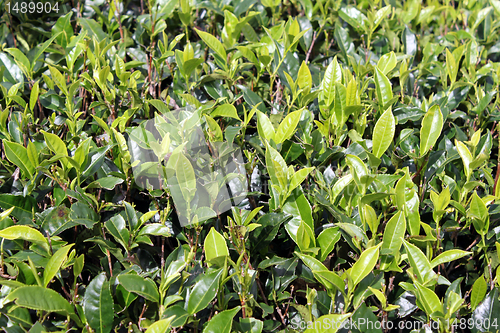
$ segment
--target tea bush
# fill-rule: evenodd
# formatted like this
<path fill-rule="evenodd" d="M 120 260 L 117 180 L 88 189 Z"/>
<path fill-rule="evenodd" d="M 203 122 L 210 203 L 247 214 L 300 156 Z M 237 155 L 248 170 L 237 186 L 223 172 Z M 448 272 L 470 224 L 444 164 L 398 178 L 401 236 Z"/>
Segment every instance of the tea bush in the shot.
<path fill-rule="evenodd" d="M 500 56 L 500 0 L 411 1 L 265 0 L 140 0 L 48 1 L 0 0 L 0 135 L 1 139 L 0 196 L 0 327 L 7 332 L 338 332 L 495 332 L 499 331 L 500 197 L 499 112 Z"/>

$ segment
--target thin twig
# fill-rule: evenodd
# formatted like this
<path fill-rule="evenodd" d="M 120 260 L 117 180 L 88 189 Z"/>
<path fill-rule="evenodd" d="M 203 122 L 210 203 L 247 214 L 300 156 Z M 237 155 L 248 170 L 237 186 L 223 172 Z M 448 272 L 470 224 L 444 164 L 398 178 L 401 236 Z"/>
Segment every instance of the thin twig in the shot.
<path fill-rule="evenodd" d="M 466 248 L 466 251 L 469 251 L 474 245 L 478 243 L 481 238 L 480 237 L 479 235 L 473 242 L 471 245 Z"/>
<path fill-rule="evenodd" d="M 110 272 L 110 276 L 112 277 L 113 276 L 112 269 L 112 264 L 109 250 L 107 249 L 106 248 L 106 253 L 107 255 L 109 268 Z M 104 240 L 106 240 L 105 232 L 104 231 L 104 227 L 102 227 L 102 231 Z"/>
<path fill-rule="evenodd" d="M 318 32 L 314 31 L 312 41 L 310 46 L 308 50 L 306 55 L 305 62 L 307 64 L 311 53 L 314 46 L 315 42 L 317 38 L 317 33 Z"/>
<path fill-rule="evenodd" d="M 139 329 L 142 331 L 143 329 L 141 327 L 141 321 L 145 319 L 146 318 L 142 318 L 145 312 L 146 308 L 146 303 L 144 303 L 142 311 L 139 317 L 138 324 Z"/>
<path fill-rule="evenodd" d="M 115 16 L 118 21 L 119 25 L 119 30 L 122 44 L 124 45 L 124 33 L 122 24 L 121 19 L 121 13 L 117 5 L 118 5 L 116 0 L 112 0 L 115 4 L 115 9 L 117 13 L 117 15 Z"/>

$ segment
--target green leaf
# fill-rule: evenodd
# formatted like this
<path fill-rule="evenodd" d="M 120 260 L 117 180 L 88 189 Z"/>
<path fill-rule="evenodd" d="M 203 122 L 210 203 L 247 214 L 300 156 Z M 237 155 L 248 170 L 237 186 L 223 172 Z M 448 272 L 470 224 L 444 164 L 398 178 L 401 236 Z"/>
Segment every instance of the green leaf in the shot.
<path fill-rule="evenodd" d="M 91 281 L 86 288 L 84 298 L 84 313 L 91 328 L 97 333 L 110 333 L 113 327 L 114 313 L 114 304 L 110 289 L 110 285 L 106 278 L 106 274 L 102 272 Z"/>
<path fill-rule="evenodd" d="M 297 83 L 300 89 L 302 89 L 306 95 L 311 91 L 312 87 L 312 77 L 309 68 L 305 62 L 306 61 L 303 61 L 300 67 L 298 72 Z"/>
<path fill-rule="evenodd" d="M 449 204 L 451 199 L 450 190 L 449 192 L 449 187 L 447 187 L 438 195 L 433 191 L 430 192 L 431 200 L 433 204 L 434 208 L 433 213 L 433 217 L 436 222 L 438 222 L 443 214 L 445 213 L 445 210 Z"/>
<path fill-rule="evenodd" d="M 380 302 L 383 307 L 385 307 L 387 303 L 387 299 L 384 293 L 377 289 L 375 289 L 370 286 L 368 286 L 369 291 L 373 293 Z"/>
<path fill-rule="evenodd" d="M 75 154 L 73 158 L 79 165 L 80 163 L 80 171 L 83 171 L 83 167 L 88 154 L 89 154 L 90 147 L 90 143 L 92 139 L 93 138 L 88 138 L 81 142 L 80 145 L 76 149 Z"/>
<path fill-rule="evenodd" d="M 47 232 L 52 236 L 62 231 L 72 227 L 78 224 L 73 221 L 69 218 L 70 213 L 70 209 L 63 204 L 58 205 L 60 206 L 53 207 L 48 209 L 48 214 L 46 214 L 42 225 L 42 229 Z"/>
<path fill-rule="evenodd" d="M 215 297 L 218 289 L 219 283 L 223 270 L 220 269 L 209 274 L 203 275 L 201 277 L 195 285 L 192 290 L 189 299 L 187 303 L 187 309 L 190 315 L 192 315 L 203 309 L 205 309 L 209 304 Z"/>
<path fill-rule="evenodd" d="M 241 328 L 243 332 L 252 333 L 260 333 L 262 332 L 264 323 L 260 320 L 255 318 L 249 317 L 251 318 L 244 318 L 240 317 L 239 319 L 239 323 Z"/>
<path fill-rule="evenodd" d="M 83 18 L 79 18 L 79 23 L 82 27 L 82 29 L 86 31 L 88 36 L 90 37 L 92 36 L 96 36 L 98 41 L 102 41 L 107 39 L 107 34 L 103 31 L 101 27 L 95 20 L 91 19 Z"/>
<path fill-rule="evenodd" d="M 368 170 L 366 166 L 358 156 L 347 154 L 346 157 L 346 161 L 349 167 L 351 174 L 352 174 L 355 181 L 358 186 L 364 187 L 364 182 L 363 184 L 362 179 L 363 177 L 368 175 Z"/>
<path fill-rule="evenodd" d="M 341 8 L 339 12 L 338 11 L 340 17 L 350 25 L 354 28 L 358 30 L 364 30 L 365 28 L 368 24 L 368 20 L 366 16 L 360 11 L 355 7 L 349 6 L 350 7 L 345 7 Z"/>
<path fill-rule="evenodd" d="M 469 150 L 465 144 L 455 139 L 455 145 L 460 156 L 462 160 L 464 167 L 465 174 L 468 180 L 470 179 L 471 173 L 470 164 L 472 163 L 473 159 L 473 158 Z"/>
<path fill-rule="evenodd" d="M 207 115 L 205 115 L 205 118 L 210 131 L 209 133 L 212 135 L 213 135 L 213 140 L 218 141 L 223 141 L 223 136 L 222 131 L 218 123 L 211 117 Z"/>
<path fill-rule="evenodd" d="M 288 191 L 290 193 L 306 179 L 309 174 L 314 168 L 315 167 L 311 167 L 307 168 L 304 168 L 297 171 L 293 174 L 290 180 L 290 183 Z"/>
<path fill-rule="evenodd" d="M 28 309 L 24 308 L 20 308 L 15 306 L 5 308 L 8 309 L 4 315 L 8 318 L 10 322 L 15 323 L 21 330 L 21 327 L 31 327 L 30 333 L 35 332 L 45 332 L 42 330 L 43 326 L 38 322 L 34 325 L 31 318 L 31 315 Z M 4 326 L 4 332 L 10 332 L 8 328 Z M 41 331 L 37 331 L 37 329 L 40 330 Z M 20 330 L 23 332 L 25 331 Z M 12 326 L 15 327 L 17 326 Z"/>
<path fill-rule="evenodd" d="M 380 243 L 379 245 L 371 247 L 362 252 L 359 258 L 355 263 L 350 270 L 350 275 L 352 279 L 352 286 L 351 290 L 369 274 L 374 269 L 379 257 L 379 253 Z"/>
<path fill-rule="evenodd" d="M 251 222 L 263 207 L 264 206 L 261 206 L 254 209 L 244 217 L 245 219 L 243 224 L 246 226 Z"/>
<path fill-rule="evenodd" d="M 28 59 L 24 54 L 23 52 L 16 48 L 8 48 L 4 50 L 11 54 L 17 64 L 26 76 L 28 78 L 32 77 L 31 76 L 31 67 L 30 63 Z"/>
<path fill-rule="evenodd" d="M 35 68 L 35 66 L 36 62 L 45 51 L 60 34 L 60 31 L 59 33 L 55 33 L 52 37 L 43 43 L 42 46 L 38 47 L 32 62 L 31 69 Z"/>
<path fill-rule="evenodd" d="M 50 312 L 62 312 L 69 315 L 75 313 L 70 303 L 59 294 L 56 291 L 39 286 L 24 286 L 16 289 L 7 295 L 6 301 L 14 301 L 19 306 L 34 310 L 40 310 Z"/>
<path fill-rule="evenodd" d="M 372 309 L 368 307 L 365 303 L 361 303 L 361 304 L 354 313 L 351 320 L 353 324 L 356 323 L 356 329 L 351 330 L 354 333 L 383 333 L 382 329 L 379 327 L 379 323 L 381 323 L 380 319 L 373 313 Z M 369 289 L 365 289 L 366 296 L 369 292 Z"/>
<path fill-rule="evenodd" d="M 144 278 L 138 275 L 134 274 L 123 274 L 118 276 L 118 280 L 121 285 L 128 291 L 139 295 L 150 301 L 158 303 L 159 301 L 159 295 L 157 286 L 154 281 L 148 278 Z"/>
<path fill-rule="evenodd" d="M 423 307 L 423 309 L 427 315 L 430 315 L 437 312 L 438 313 L 443 314 L 443 306 L 438 296 L 430 289 L 424 286 L 417 282 L 415 282 L 417 293 L 417 299 Z"/>
<path fill-rule="evenodd" d="M 172 234 L 169 228 L 166 226 L 160 223 L 151 223 L 146 225 L 142 228 L 138 234 L 138 236 L 143 235 L 153 235 L 157 236 L 170 237 Z"/>
<path fill-rule="evenodd" d="M 355 79 L 351 79 L 348 84 L 346 90 L 346 107 L 352 106 L 355 107 L 359 107 L 361 102 L 360 100 L 359 93 L 356 81 Z"/>
<path fill-rule="evenodd" d="M 310 240 L 313 244 L 312 247 L 316 246 L 315 242 L 314 229 L 314 221 L 312 215 L 312 210 L 309 202 L 302 191 L 301 187 L 297 187 L 287 199 L 283 207 L 283 213 L 289 214 L 293 216 L 292 219 L 285 224 L 285 228 L 287 232 L 292 238 L 293 241 L 297 242 L 296 237 L 297 230 L 300 224 L 300 223 L 304 222 L 308 227 L 304 230 L 309 234 Z"/>
<path fill-rule="evenodd" d="M 303 252 L 310 248 L 310 239 L 308 231 L 306 230 L 307 226 L 303 221 L 300 221 L 299 225 L 296 231 L 296 235 L 295 240 L 301 252 Z"/>
<path fill-rule="evenodd" d="M 407 218 L 408 226 L 408 231 L 412 237 L 413 236 L 419 235 L 420 229 L 420 222 L 419 205 L 420 201 L 417 192 L 414 190 L 409 190 L 410 198 L 406 203 L 406 206 L 408 210 Z"/>
<path fill-rule="evenodd" d="M 311 269 L 311 271 L 328 271 L 328 270 L 324 264 L 315 258 L 308 255 L 297 252 L 293 253 L 300 258 L 304 263 L 305 265 Z"/>
<path fill-rule="evenodd" d="M 381 106 L 384 108 L 386 107 L 390 100 L 392 100 L 393 96 L 391 84 L 388 78 L 384 75 L 385 74 L 378 69 L 380 68 L 375 67 L 375 81 L 377 98 Z"/>
<path fill-rule="evenodd" d="M 119 305 L 123 305 L 124 308 L 129 307 L 132 302 L 138 298 L 137 294 L 131 293 L 126 290 L 119 284 L 116 287 L 115 292 L 116 298 L 118 302 Z"/>
<path fill-rule="evenodd" d="M 3 211 L 4 212 L 0 213 L 0 222 L 4 221 L 5 219 L 9 217 L 9 216 L 13 211 L 15 208 L 16 207 L 12 207 L 8 209 Z M 259 209 L 261 208 L 263 207 L 259 207 Z M 6 226 L 5 224 L 4 227 Z"/>
<path fill-rule="evenodd" d="M 60 248 L 50 259 L 45 267 L 43 275 L 43 287 L 47 287 L 50 282 L 56 275 L 59 270 L 67 258 L 69 251 L 74 244 L 71 244 Z"/>
<path fill-rule="evenodd" d="M 102 188 L 110 190 L 114 189 L 116 185 L 123 183 L 123 179 L 116 177 L 112 176 L 108 176 L 106 177 L 100 178 L 90 184 L 87 188 L 91 189 L 92 188 Z"/>
<path fill-rule="evenodd" d="M 206 32 L 201 31 L 195 28 L 196 29 L 194 29 L 206 45 L 214 51 L 224 62 L 225 64 L 227 57 L 226 50 L 222 44 L 217 38 L 210 34 Z"/>
<path fill-rule="evenodd" d="M 401 210 L 405 207 L 406 201 L 406 188 L 407 174 L 405 173 L 398 181 L 396 184 L 395 189 L 396 194 L 394 198 L 396 203 L 397 208 Z"/>
<path fill-rule="evenodd" d="M 244 57 L 251 61 L 254 65 L 258 67 L 260 63 L 256 56 L 255 55 L 248 47 L 244 46 L 237 46 L 237 49 L 241 52 Z"/>
<path fill-rule="evenodd" d="M 337 289 L 343 293 L 345 288 L 345 284 L 343 280 L 337 274 L 333 272 L 328 270 L 323 263 L 316 259 L 308 255 L 297 252 L 294 252 L 296 256 L 300 258 L 304 263 L 313 273 L 317 280 L 325 286 L 328 290 Z"/>
<path fill-rule="evenodd" d="M 472 315 L 473 322 L 479 324 L 473 325 L 471 330 L 473 333 L 482 332 L 496 332 L 500 321 L 500 302 L 498 299 L 498 288 L 494 288 L 475 309 Z"/>
<path fill-rule="evenodd" d="M 56 155 L 59 154 L 66 156 L 68 156 L 66 145 L 64 143 L 57 135 L 50 133 L 46 132 L 42 130 L 41 132 L 43 133 L 46 143 L 50 150 L 54 152 Z"/>
<path fill-rule="evenodd" d="M 27 152 L 29 160 L 35 168 L 39 166 L 38 151 L 34 143 L 30 141 L 29 140 L 27 148 Z"/>
<path fill-rule="evenodd" d="M 171 323 L 170 325 L 173 327 L 179 327 L 185 325 L 186 322 L 190 316 L 189 315 L 189 314 L 180 303 L 167 308 L 162 315 L 162 317 L 169 317 L 174 316 L 174 318 Z"/>
<path fill-rule="evenodd" d="M 381 248 L 384 254 L 397 255 L 401 247 L 406 230 L 406 224 L 405 217 L 403 211 L 398 211 L 389 221 L 386 226 L 383 235 L 383 240 Z"/>
<path fill-rule="evenodd" d="M 335 94 L 333 108 L 335 116 L 332 120 L 335 127 L 342 127 L 346 122 L 350 114 L 348 112 L 354 108 L 347 109 L 345 104 L 347 97 L 347 93 L 346 89 L 343 85 L 339 83 L 335 83 Z"/>
<path fill-rule="evenodd" d="M 30 95 L 30 99 L 29 106 L 30 110 L 33 111 L 39 96 L 39 81 L 36 81 L 33 85 L 31 89 Z"/>
<path fill-rule="evenodd" d="M 243 95 L 245 102 L 249 104 L 252 108 L 254 107 L 258 108 L 261 112 L 267 112 L 267 109 L 262 98 L 254 92 L 248 87 L 241 85 L 237 86 L 243 91 Z"/>
<path fill-rule="evenodd" d="M 395 120 L 390 106 L 382 115 L 377 122 L 374 128 L 373 133 L 373 139 L 372 137 L 373 144 L 372 151 L 374 155 L 378 158 L 380 158 L 391 144 L 394 137 L 395 131 Z"/>
<path fill-rule="evenodd" d="M 31 196 L 27 196 L 7 194 L 0 194 L 0 206 L 4 209 L 9 209 L 15 207 L 13 211 L 12 210 L 12 215 L 19 220 L 24 218 L 32 220 L 34 214 L 33 213 L 38 211 L 37 207 L 37 203 L 35 199 Z"/>
<path fill-rule="evenodd" d="M 372 206 L 367 204 L 368 205 L 362 205 L 361 210 L 361 215 L 362 221 L 367 224 L 372 233 L 372 234 L 376 234 L 378 229 L 379 224 L 379 220 L 375 211 Z"/>
<path fill-rule="evenodd" d="M 173 316 L 166 319 L 163 319 L 158 321 L 154 323 L 150 326 L 148 328 L 145 333 L 168 333 L 171 331 L 170 326 L 175 317 Z"/>
<path fill-rule="evenodd" d="M 279 185 L 282 189 L 286 189 L 287 183 L 287 167 L 286 163 L 281 154 L 269 145 L 267 145 L 266 152 L 266 164 L 267 170 L 271 179 L 271 182 L 276 185 Z"/>
<path fill-rule="evenodd" d="M 332 187 L 331 192 L 330 201 L 333 203 L 337 197 L 342 191 L 347 186 L 352 182 L 353 178 L 352 174 L 347 174 L 339 179 Z"/>
<path fill-rule="evenodd" d="M 218 117 L 228 117 L 236 119 L 240 121 L 242 120 L 238 117 L 238 116 L 236 108 L 231 104 L 224 104 L 219 106 L 215 109 L 215 110 L 211 112 L 210 116 L 213 118 Z"/>
<path fill-rule="evenodd" d="M 266 115 L 258 110 L 257 111 L 257 128 L 259 136 L 269 142 L 269 141 L 274 140 L 275 136 L 275 131 L 273 126 L 267 115 Z"/>
<path fill-rule="evenodd" d="M 191 163 L 183 153 L 177 153 L 178 157 L 176 165 L 176 174 L 177 180 L 182 192 L 184 199 L 188 202 L 190 202 L 194 195 L 194 190 L 196 190 L 196 180 L 193 167 L 192 167 Z"/>
<path fill-rule="evenodd" d="M 18 166 L 25 176 L 32 178 L 35 171 L 35 169 L 30 160 L 27 149 L 23 146 L 17 143 L 4 140 L 4 145 L 6 157 L 13 163 Z"/>
<path fill-rule="evenodd" d="M 74 203 L 69 209 L 63 205 L 57 207 L 50 213 L 46 217 L 42 225 L 43 229 L 49 232 L 51 236 L 60 234 L 61 232 L 77 225 L 85 225 L 86 228 L 92 228 L 93 225 L 99 221 L 99 217 L 92 208 L 80 201 L 81 202 Z"/>
<path fill-rule="evenodd" d="M 326 260 L 327 256 L 332 252 L 334 248 L 336 243 L 340 240 L 341 234 L 338 227 L 332 227 L 334 228 L 329 228 L 322 231 L 318 236 L 317 241 L 320 247 L 321 251 L 320 261 L 322 262 Z"/>
<path fill-rule="evenodd" d="M 241 307 L 238 306 L 230 310 L 226 310 L 221 312 L 217 314 L 209 321 L 207 325 L 203 331 L 203 333 L 231 333 L 231 330 L 234 316 L 240 311 Z"/>
<path fill-rule="evenodd" d="M 298 110 L 288 114 L 285 118 L 279 125 L 276 131 L 275 136 L 275 140 L 276 144 L 279 144 L 290 138 L 294 133 L 301 116 L 303 110 Z"/>
<path fill-rule="evenodd" d="M 102 119 L 94 115 L 92 115 L 93 119 L 104 129 L 107 134 L 111 136 L 111 131 L 107 123 Z M 153 101 L 149 101 L 150 104 Z"/>
<path fill-rule="evenodd" d="M 261 227 L 257 228 L 250 234 L 250 238 L 252 242 L 256 249 L 265 249 L 268 244 L 275 238 L 282 224 L 291 218 L 283 213 L 271 213 L 264 214 L 257 222 Z"/>
<path fill-rule="evenodd" d="M 479 234 L 484 235 L 488 232 L 489 222 L 488 210 L 485 204 L 478 195 L 475 190 L 471 200 L 469 209 L 467 212 L 467 217 L 472 218 L 474 226 L 476 230 Z"/>
<path fill-rule="evenodd" d="M 126 223 L 121 215 L 116 215 L 111 218 L 105 222 L 105 226 L 108 231 L 115 239 L 118 242 L 127 250 L 129 246 L 128 244 L 130 236 L 128 231 L 126 228 Z"/>
<path fill-rule="evenodd" d="M 110 72 L 110 67 L 108 66 L 104 66 L 98 73 L 98 75 L 97 76 L 95 72 L 94 75 L 94 77 L 98 76 L 98 80 L 96 80 L 96 82 L 103 91 L 105 91 L 107 90 L 106 85 L 107 79 L 108 81 L 108 76 Z"/>
<path fill-rule="evenodd" d="M 17 226 L 12 226 L 2 230 L 0 230 L 0 237 L 11 240 L 18 239 L 22 239 L 37 244 L 41 246 L 49 252 L 50 248 L 47 240 L 39 231 L 28 226 L 20 225 L 15 225 Z"/>
<path fill-rule="evenodd" d="M 61 90 L 65 95 L 68 95 L 67 85 L 66 84 L 66 80 L 59 70 L 56 68 L 49 65 L 49 69 L 51 74 L 52 79 L 55 83 Z"/>
<path fill-rule="evenodd" d="M 446 66 L 448 75 L 452 84 L 456 81 L 456 77 L 458 72 L 458 65 L 453 55 L 449 50 L 450 49 L 446 48 Z"/>
<path fill-rule="evenodd" d="M 464 251 L 463 250 L 453 249 L 454 250 L 449 250 L 444 252 L 440 254 L 431 261 L 431 268 L 433 268 L 441 264 L 457 260 L 468 255 L 472 255 L 474 253 L 470 252 Z"/>
<path fill-rule="evenodd" d="M 344 294 L 345 284 L 344 280 L 335 273 L 333 271 L 323 270 L 312 270 L 314 277 L 321 283 L 329 290 L 332 291 L 337 290 Z"/>
<path fill-rule="evenodd" d="M 133 232 L 140 227 L 139 220 L 136 213 L 135 209 L 131 206 L 131 204 L 123 200 L 123 204 L 125 208 L 124 213 L 128 225 L 130 230 Z"/>
<path fill-rule="evenodd" d="M 340 66 L 337 61 L 337 57 L 336 56 L 326 69 L 325 75 L 322 81 L 320 89 L 319 100 L 324 102 L 325 107 L 329 108 L 333 102 L 335 98 L 335 83 L 341 83 L 342 77 L 342 71 Z"/>
<path fill-rule="evenodd" d="M 414 33 L 406 26 L 402 36 L 405 53 L 412 56 L 417 52 L 417 39 Z"/>
<path fill-rule="evenodd" d="M 420 156 L 424 156 L 431 148 L 436 142 L 440 136 L 443 125 L 443 116 L 440 110 L 439 105 L 434 105 L 427 111 L 422 121 L 420 133 Z"/>
<path fill-rule="evenodd" d="M 416 246 L 404 240 L 403 241 L 403 245 L 405 246 L 409 261 L 412 268 L 413 272 L 417 277 L 419 282 L 424 285 L 428 282 L 436 277 L 436 273 L 433 271 L 431 266 L 427 258 L 421 250 Z"/>
<path fill-rule="evenodd" d="M 184 65 L 185 73 L 187 76 L 191 76 L 192 72 L 201 64 L 204 62 L 204 59 L 200 58 L 193 58 L 195 59 L 190 59 L 186 61 L 185 61 Z"/>
<path fill-rule="evenodd" d="M 24 83 L 24 77 L 22 72 L 17 64 L 12 60 L 10 56 L 3 52 L 0 52 L 0 68 L 4 68 L 6 71 L 2 71 L 4 77 L 6 81 L 12 83 L 10 84 Z"/>
<path fill-rule="evenodd" d="M 223 236 L 212 227 L 205 240 L 204 245 L 204 249 L 207 261 L 209 261 L 216 258 L 225 256 L 229 256 L 229 253 L 226 242 Z"/>
<path fill-rule="evenodd" d="M 81 273 L 83 271 L 85 258 L 84 254 L 82 254 L 76 258 L 73 266 L 73 271 L 75 280 L 76 282 L 76 279 Z"/>
<path fill-rule="evenodd" d="M 148 100 L 148 103 L 152 105 L 162 114 L 164 114 L 170 111 L 170 110 L 167 104 L 164 102 L 160 100 L 154 99 L 150 100 Z M 94 118 L 96 118 L 95 116 Z M 106 126 L 107 128 L 107 125 Z"/>
<path fill-rule="evenodd" d="M 392 50 L 391 53 L 387 53 L 380 57 L 380 58 L 377 63 L 377 68 L 385 75 L 391 71 L 395 68 L 397 63 L 396 56 Z M 387 6 L 383 8 L 388 8 L 390 11 L 390 6 Z"/>
<path fill-rule="evenodd" d="M 450 289 L 448 293 L 448 290 L 446 295 L 444 301 L 443 299 L 444 306 L 446 313 L 446 317 L 451 317 L 451 315 L 455 313 L 461 308 L 462 308 L 462 305 L 465 301 L 462 297 L 455 292 Z"/>
<path fill-rule="evenodd" d="M 153 210 L 155 211 L 150 211 L 146 213 L 145 213 L 141 216 L 140 217 L 140 225 L 142 225 L 148 221 L 155 216 L 158 212 L 158 210 Z M 161 223 L 160 225 L 162 225 Z"/>

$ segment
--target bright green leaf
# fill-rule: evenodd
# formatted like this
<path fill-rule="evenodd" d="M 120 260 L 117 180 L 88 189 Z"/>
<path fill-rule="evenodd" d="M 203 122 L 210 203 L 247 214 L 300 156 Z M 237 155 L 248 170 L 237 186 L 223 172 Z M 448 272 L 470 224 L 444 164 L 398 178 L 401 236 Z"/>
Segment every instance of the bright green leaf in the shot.
<path fill-rule="evenodd" d="M 390 106 L 382 115 L 377 122 L 373 131 L 373 139 L 372 137 L 373 144 L 372 151 L 374 155 L 379 159 L 391 144 L 394 137 L 395 129 L 395 120 Z"/>
<path fill-rule="evenodd" d="M 211 260 L 218 257 L 229 256 L 229 253 L 226 242 L 223 236 L 212 227 L 205 240 L 204 249 L 207 261 Z"/>
<path fill-rule="evenodd" d="M 422 121 L 420 133 L 420 156 L 424 156 L 431 148 L 435 144 L 441 133 L 443 125 L 443 116 L 440 110 L 439 105 L 434 105 L 427 111 Z"/>

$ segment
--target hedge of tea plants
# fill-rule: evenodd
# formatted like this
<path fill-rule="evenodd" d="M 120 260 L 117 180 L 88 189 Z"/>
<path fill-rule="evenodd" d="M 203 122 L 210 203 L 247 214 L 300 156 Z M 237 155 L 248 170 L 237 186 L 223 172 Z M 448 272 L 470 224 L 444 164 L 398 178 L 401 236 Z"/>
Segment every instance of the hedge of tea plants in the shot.
<path fill-rule="evenodd" d="M 22 0 L 2 0 L 0 9 L 0 326 L 6 332 L 368 332 L 498 332 L 499 328 L 500 216 L 499 94 L 500 74 L 500 0 L 405 1 L 273 0 L 66 0 L 29 2 Z M 195 132 L 219 161 L 234 154 L 212 148 L 233 145 L 241 154 L 241 169 L 214 180 L 201 173 L 210 159 L 203 154 L 189 155 L 185 138 Z M 234 179 L 245 185 L 239 199 L 220 207 L 219 193 L 229 190 Z M 151 186 L 155 174 L 169 186 Z M 184 115 L 169 126 L 166 121 L 172 114 Z M 146 164 L 138 150 L 155 157 Z"/>

